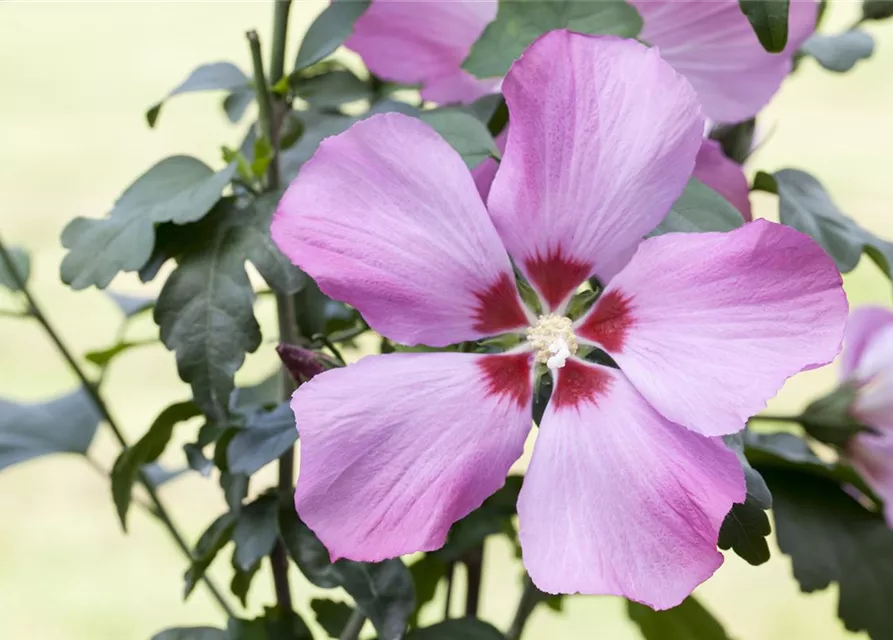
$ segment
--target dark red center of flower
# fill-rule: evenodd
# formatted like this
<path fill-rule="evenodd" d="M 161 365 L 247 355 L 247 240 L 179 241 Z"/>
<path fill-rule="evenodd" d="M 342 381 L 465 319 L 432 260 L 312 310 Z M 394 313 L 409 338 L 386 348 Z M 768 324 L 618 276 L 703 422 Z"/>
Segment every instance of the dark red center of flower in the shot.
<path fill-rule="evenodd" d="M 588 366 L 577 360 L 571 359 L 558 372 L 558 378 L 556 386 L 550 399 L 550 403 L 556 410 L 564 408 L 575 408 L 581 404 L 587 402 L 595 403 L 598 396 L 607 391 L 611 381 L 610 374 L 598 368 Z"/>
<path fill-rule="evenodd" d="M 490 355 L 479 358 L 477 363 L 482 372 L 485 386 L 488 394 L 494 396 L 505 397 L 516 403 L 521 409 L 527 407 L 532 400 L 532 388 L 531 373 L 532 353 L 527 353 L 506 355 Z"/>
<path fill-rule="evenodd" d="M 553 310 L 587 278 L 591 271 L 593 265 L 573 259 L 565 255 L 560 247 L 555 249 L 550 249 L 545 256 L 538 254 L 533 258 L 525 259 L 524 266 L 527 274 L 550 306 Z"/>
<path fill-rule="evenodd" d="M 598 343 L 608 352 L 619 352 L 624 345 L 629 329 L 633 326 L 635 319 L 631 312 L 631 298 L 616 290 L 611 290 L 602 295 L 597 302 L 593 312 L 577 330 L 577 335 L 587 340 Z"/>
<path fill-rule="evenodd" d="M 474 329 L 485 334 L 494 334 L 518 328 L 525 326 L 528 322 L 519 300 L 515 283 L 510 275 L 505 273 L 488 288 L 475 294 L 477 305 L 474 312 Z"/>

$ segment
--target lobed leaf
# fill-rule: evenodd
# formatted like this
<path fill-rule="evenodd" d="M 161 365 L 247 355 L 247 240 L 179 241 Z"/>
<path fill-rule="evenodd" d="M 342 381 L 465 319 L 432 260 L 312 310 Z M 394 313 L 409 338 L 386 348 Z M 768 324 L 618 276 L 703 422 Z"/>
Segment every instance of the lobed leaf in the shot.
<path fill-rule="evenodd" d="M 234 163 L 216 173 L 198 159 L 186 156 L 172 156 L 159 162 L 136 180 L 120 197 L 107 217 L 102 219 L 74 218 L 63 230 L 61 238 L 63 246 L 69 250 L 61 263 L 61 279 L 75 289 L 82 289 L 92 285 L 104 289 L 119 271 L 137 271 L 147 263 L 152 255 L 155 241 L 155 224 L 170 222 L 180 225 L 201 219 L 214 207 L 235 171 Z"/>

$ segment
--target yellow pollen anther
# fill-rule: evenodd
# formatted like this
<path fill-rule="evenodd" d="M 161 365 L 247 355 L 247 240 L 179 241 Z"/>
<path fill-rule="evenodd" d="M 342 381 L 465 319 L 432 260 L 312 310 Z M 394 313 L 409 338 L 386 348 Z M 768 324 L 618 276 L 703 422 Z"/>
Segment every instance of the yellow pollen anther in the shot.
<path fill-rule="evenodd" d="M 536 353 L 536 361 L 545 364 L 552 370 L 564 367 L 568 357 L 576 354 L 578 347 L 576 336 L 574 335 L 572 322 L 569 318 L 554 314 L 548 314 L 539 317 L 536 325 L 527 329 L 527 341 Z"/>

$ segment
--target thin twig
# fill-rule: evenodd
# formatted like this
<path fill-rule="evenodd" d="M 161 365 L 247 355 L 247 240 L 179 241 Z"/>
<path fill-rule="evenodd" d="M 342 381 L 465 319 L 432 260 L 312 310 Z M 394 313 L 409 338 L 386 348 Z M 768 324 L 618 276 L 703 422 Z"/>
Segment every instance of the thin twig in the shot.
<path fill-rule="evenodd" d="M 273 99 L 264 70 L 260 42 L 256 32 L 252 30 L 247 33 L 253 65 L 255 92 L 257 96 L 261 133 L 270 143 L 274 153 L 267 172 L 267 191 L 273 191 L 279 188 L 280 182 L 278 152 L 278 127 L 274 119 Z M 278 538 L 270 555 L 271 566 L 277 601 L 280 611 L 290 615 L 293 610 L 288 573 L 289 567 L 289 558 L 282 539 Z M 276 82 L 282 76 L 284 65 L 284 55 L 290 2 L 276 2 L 274 9 L 273 41 L 271 63 L 272 81 Z M 280 342 L 290 344 L 297 343 L 296 320 L 292 297 L 284 294 L 276 295 Z M 278 489 L 283 498 L 292 492 L 294 477 L 294 450 L 291 446 L 278 460 Z M 289 372 L 283 365 L 280 373 L 282 380 L 282 399 L 287 401 L 294 389 Z"/>
<path fill-rule="evenodd" d="M 366 618 L 364 614 L 358 610 L 354 610 L 346 624 L 340 636 L 340 640 L 357 640 L 362 629 L 366 621 Z"/>
<path fill-rule="evenodd" d="M 0 239 L 0 258 L 5 264 L 11 275 L 28 302 L 30 315 L 38 321 L 57 349 L 79 380 L 123 450 L 130 447 L 116 421 L 111 415 L 108 407 L 94 383 L 90 380 L 45 315 L 30 292 L 24 279 L 19 273 L 2 239 Z M 171 518 L 145 473 L 140 470 L 139 480 L 145 487 L 151 499 L 156 517 L 162 522 L 183 553 L 191 560 L 192 556 L 191 551 L 183 536 Z M 203 576 L 203 580 L 215 599 L 228 616 L 233 617 L 235 613 L 211 579 L 207 576 Z"/>
<path fill-rule="evenodd" d="M 524 588 L 510 627 L 506 634 L 506 640 L 520 640 L 526 625 L 531 615 L 540 602 L 543 600 L 543 594 L 532 582 L 528 576 L 525 576 L 524 583 Z"/>

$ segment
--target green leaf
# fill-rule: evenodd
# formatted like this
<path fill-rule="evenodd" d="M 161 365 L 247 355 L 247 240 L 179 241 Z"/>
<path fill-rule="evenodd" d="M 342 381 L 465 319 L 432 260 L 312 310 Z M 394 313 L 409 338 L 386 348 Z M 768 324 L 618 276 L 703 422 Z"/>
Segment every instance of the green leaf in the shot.
<path fill-rule="evenodd" d="M 673 205 L 666 217 L 650 236 L 673 232 L 681 232 L 685 233 L 719 231 L 723 232 L 732 230 L 743 225 L 744 221 L 738 210 L 720 195 L 695 178 L 691 178 L 682 194 Z"/>
<path fill-rule="evenodd" d="M 239 600 L 243 607 L 247 607 L 247 597 L 253 580 L 261 566 L 261 563 L 257 563 L 251 568 L 246 571 L 235 565 L 235 555 L 234 553 L 233 564 L 234 573 L 230 583 L 230 590 Z"/>
<path fill-rule="evenodd" d="M 198 159 L 186 156 L 172 156 L 161 161 L 136 180 L 120 197 L 109 215 L 102 219 L 75 218 L 64 229 L 61 237 L 63 246 L 69 250 L 61 265 L 61 279 L 75 289 L 82 289 L 92 285 L 104 289 L 119 271 L 135 271 L 143 267 L 152 255 L 155 238 L 155 225 L 164 222 L 182 224 L 195 221 L 205 216 L 219 200 L 223 190 L 231 180 L 236 165 L 231 165 L 216 173 Z"/>
<path fill-rule="evenodd" d="M 279 401 L 282 391 L 282 380 L 280 372 L 276 371 L 255 385 L 235 388 L 232 393 L 229 403 L 230 410 L 244 416 L 249 417 L 260 409 L 273 409 Z"/>
<path fill-rule="evenodd" d="M 184 598 L 188 598 L 191 593 L 219 552 L 230 540 L 238 517 L 231 512 L 227 512 L 216 519 L 201 536 L 192 552 L 193 561 L 185 576 Z"/>
<path fill-rule="evenodd" d="M 340 635 L 352 613 L 353 609 L 347 604 L 343 602 L 317 598 L 315 598 L 309 603 L 316 616 L 316 621 L 323 629 L 329 637 L 337 639 Z"/>
<path fill-rule="evenodd" d="M 313 640 L 311 633 L 301 617 L 294 612 L 282 613 L 277 607 L 268 607 L 263 617 L 252 620 L 230 619 L 228 626 L 227 640 Z"/>
<path fill-rule="evenodd" d="M 791 557 L 794 575 L 802 590 L 807 593 L 827 588 L 833 581 L 839 584 L 838 615 L 849 631 L 866 630 L 873 639 L 893 638 L 893 610 L 888 602 L 893 586 L 893 534 L 879 513 L 867 510 L 848 493 L 842 485 L 830 478 L 817 476 L 804 469 L 785 469 L 777 468 L 762 471 L 774 495 L 774 514 L 780 550 Z"/>
<path fill-rule="evenodd" d="M 154 307 L 155 299 L 147 297 L 129 295 L 106 290 L 105 295 L 114 302 L 126 319 L 134 317 Z"/>
<path fill-rule="evenodd" d="M 739 7 L 751 24 L 760 42 L 765 50 L 772 53 L 779 53 L 784 50 L 788 40 L 788 24 L 789 0 L 739 0 Z"/>
<path fill-rule="evenodd" d="M 755 117 L 743 122 L 733 124 L 715 125 L 710 132 L 710 138 L 719 142 L 725 155 L 739 164 L 743 164 L 749 157 L 754 149 L 756 122 Z"/>
<path fill-rule="evenodd" d="M 644 605 L 630 601 L 627 602 L 627 611 L 631 620 L 637 624 L 645 640 L 729 640 L 721 624 L 693 596 L 689 596 L 677 607 L 663 611 L 655 611 Z"/>
<path fill-rule="evenodd" d="M 0 400 L 0 470 L 31 459 L 54 453 L 68 453 L 85 454 L 89 448 L 101 418 L 95 404 L 85 389 L 81 388 L 43 403 L 23 404 Z"/>
<path fill-rule="evenodd" d="M 279 512 L 279 526 L 286 549 L 307 579 L 315 585 L 322 588 L 342 587 L 355 601 L 359 610 L 371 621 L 382 640 L 393 640 L 402 637 L 415 603 L 412 578 L 408 570 L 401 560 L 393 559 L 378 563 L 360 563 L 342 559 L 332 563 L 325 547 L 297 516 L 291 504 L 284 506 Z"/>
<path fill-rule="evenodd" d="M 807 39 L 801 48 L 801 52 L 811 56 L 825 69 L 836 72 L 845 72 L 851 70 L 858 61 L 870 58 L 874 54 L 875 43 L 872 35 L 860 30 L 852 30 L 838 34 L 814 34 Z"/>
<path fill-rule="evenodd" d="M 293 446 L 298 437 L 294 415 L 288 402 L 284 402 L 270 412 L 259 411 L 249 419 L 244 429 L 239 430 L 230 441 L 227 450 L 227 463 L 231 473 L 250 475 L 281 456 Z"/>
<path fill-rule="evenodd" d="M 289 80 L 295 95 L 305 101 L 313 107 L 320 109 L 335 108 L 347 103 L 371 98 L 372 92 L 370 84 L 359 78 L 349 70 L 340 69 L 303 78 L 302 74 L 293 74 Z"/>
<path fill-rule="evenodd" d="M 303 125 L 303 133 L 298 142 L 288 149 L 280 153 L 280 167 L 284 182 L 289 182 L 294 179 L 303 163 L 310 159 L 323 139 L 340 133 L 359 120 L 352 117 L 340 114 L 324 113 L 315 111 L 301 112 L 296 115 Z M 341 0 L 344 5 L 356 4 L 351 0 L 345 1 Z M 332 3 L 331 8 L 338 6 L 338 3 Z"/>
<path fill-rule="evenodd" d="M 278 535 L 277 515 L 278 503 L 275 496 L 267 494 L 259 497 L 251 503 L 242 508 L 235 526 L 232 537 L 235 547 L 233 565 L 245 572 L 257 566 L 263 558 L 271 553 Z"/>
<path fill-rule="evenodd" d="M 479 78 L 498 77 L 504 76 L 511 64 L 537 37 L 551 30 L 566 28 L 577 32 L 591 34 L 611 34 L 626 37 L 636 37 L 642 28 L 642 21 L 637 11 L 626 2 L 615 0 L 500 0 L 496 20 L 488 25 L 481 36 L 472 47 L 469 55 L 463 64 L 463 68 Z"/>
<path fill-rule="evenodd" d="M 234 387 L 233 376 L 241 365 L 247 352 L 252 352 L 260 345 L 261 335 L 253 310 L 254 295 L 245 267 L 245 259 L 250 259 L 273 288 L 292 293 L 304 280 L 304 276 L 279 253 L 269 236 L 270 201 L 250 205 L 244 209 L 238 209 L 226 199 L 206 221 L 193 231 L 197 237 L 191 251 L 180 257 L 178 267 L 166 282 L 156 304 L 154 316 L 164 344 L 176 353 L 180 377 L 191 384 L 195 401 L 207 416 L 220 423 L 226 422 L 228 400 Z"/>
<path fill-rule="evenodd" d="M 759 434 L 748 430 L 744 432 L 745 442 L 745 453 L 752 466 L 763 475 L 769 470 L 796 471 L 832 481 L 842 485 L 848 485 L 856 489 L 880 509 L 882 502 L 879 498 L 852 467 L 842 461 L 834 463 L 823 461 L 812 451 L 804 440 L 793 434 L 784 432 L 767 434 Z"/>
<path fill-rule="evenodd" d="M 252 262 L 266 282 L 275 292 L 285 295 L 294 294 L 304 287 L 308 280 L 307 276 L 296 267 L 291 262 L 278 248 L 273 241 L 270 234 L 270 225 L 282 193 L 276 192 L 262 195 L 237 215 L 236 235 L 247 259 Z"/>
<path fill-rule="evenodd" d="M 210 627 L 182 627 L 180 628 L 173 628 L 162 631 L 152 637 L 152 640 L 227 640 L 227 635 L 225 631 Z"/>
<path fill-rule="evenodd" d="M 30 255 L 26 250 L 20 247 L 11 247 L 8 250 L 17 275 L 26 285 L 30 276 Z M 4 287 L 12 291 L 20 291 L 21 289 L 9 269 L 5 260 L 0 259 L 0 286 Z"/>
<path fill-rule="evenodd" d="M 436 553 L 427 553 L 408 567 L 413 580 L 416 601 L 414 610 L 409 620 L 409 624 L 414 627 L 418 626 L 418 618 L 422 607 L 434 598 L 438 584 L 445 577 L 448 566 Z"/>
<path fill-rule="evenodd" d="M 419 118 L 437 131 L 462 157 L 468 167 L 472 169 L 489 157 L 500 158 L 500 153 L 485 123 L 461 108 L 457 107 L 446 107 L 422 112 Z"/>
<path fill-rule="evenodd" d="M 468 551 L 483 544 L 487 536 L 503 533 L 514 535 L 512 519 L 516 512 L 518 498 L 523 480 L 523 476 L 511 475 L 506 478 L 506 484 L 487 499 L 480 507 L 464 518 L 454 524 L 443 547 L 432 553 L 445 562 L 455 562 Z"/>
<path fill-rule="evenodd" d="M 155 489 L 179 477 L 189 470 L 185 467 L 174 469 L 169 469 L 156 462 L 147 465 L 143 465 L 142 469 L 143 475 L 148 483 Z"/>
<path fill-rule="evenodd" d="M 414 630 L 406 636 L 406 640 L 504 640 L 505 636 L 493 626 L 481 620 L 473 618 L 459 618 L 444 621 L 429 627 Z"/>
<path fill-rule="evenodd" d="M 151 345 L 157 342 L 155 339 L 134 340 L 123 340 L 106 349 L 90 351 L 85 354 L 85 358 L 89 361 L 101 367 L 107 366 L 111 360 L 120 354 L 135 347 Z"/>
<path fill-rule="evenodd" d="M 352 0 L 341 2 L 333 2 L 321 13 L 311 25 L 301 43 L 295 64 L 295 71 L 303 69 L 327 57 L 343 44 L 351 33 L 355 22 L 363 14 L 370 4 L 370 0 Z"/>
<path fill-rule="evenodd" d="M 237 123 L 241 120 L 248 108 L 255 99 L 255 93 L 252 85 L 246 85 L 230 92 L 225 98 L 222 105 L 224 111 L 231 122 Z"/>
<path fill-rule="evenodd" d="M 833 259 L 839 271 L 846 273 L 854 269 L 864 250 L 890 278 L 893 265 L 893 244 L 877 237 L 858 226 L 855 222 L 840 211 L 822 186 L 814 177 L 800 170 L 786 169 L 770 174 L 758 172 L 753 188 L 778 194 L 780 221 L 808 235 L 818 242 Z"/>
<path fill-rule="evenodd" d="M 881 20 L 893 17 L 893 0 L 863 0 L 862 5 L 862 15 L 865 20 Z"/>
<path fill-rule="evenodd" d="M 179 94 L 207 91 L 224 90 L 228 91 L 243 90 L 250 87 L 250 80 L 240 69 L 230 62 L 217 62 L 203 65 L 197 68 L 179 85 L 169 93 L 167 97 L 150 108 L 146 113 L 146 118 L 150 127 L 154 127 L 160 114 L 164 101 Z"/>
<path fill-rule="evenodd" d="M 220 477 L 220 486 L 224 493 L 225 500 L 231 512 L 238 514 L 241 512 L 243 500 L 247 496 L 250 478 L 246 475 L 223 472 Z"/>
<path fill-rule="evenodd" d="M 122 452 L 114 463 L 111 473 L 111 491 L 122 526 L 126 532 L 127 526 L 127 513 L 131 502 L 133 485 L 136 481 L 141 466 L 155 461 L 160 457 L 173 434 L 173 429 L 178 423 L 199 415 L 199 409 L 191 402 L 181 402 L 169 406 L 160 413 L 144 436 L 136 443 Z"/>
<path fill-rule="evenodd" d="M 273 158 L 273 149 L 270 141 L 266 138 L 262 136 L 256 139 L 254 143 L 253 155 L 253 159 L 250 165 L 251 175 L 255 178 L 260 178 L 265 175 L 268 167 Z"/>
<path fill-rule="evenodd" d="M 853 436 L 862 431 L 871 430 L 869 426 L 861 422 L 850 413 L 856 399 L 857 389 L 852 385 L 843 385 L 835 391 L 812 402 L 799 417 L 799 421 L 810 436 L 818 440 L 834 446 L 843 448 Z"/>
<path fill-rule="evenodd" d="M 360 318 L 357 312 L 341 302 L 333 300 L 321 292 L 315 282 L 310 281 L 294 299 L 297 324 L 302 336 L 309 339 L 318 334 L 330 335 L 338 331 L 350 329 L 356 326 Z"/>
<path fill-rule="evenodd" d="M 744 453 L 744 432 L 723 437 L 727 446 L 737 454 L 744 468 L 747 493 L 745 503 L 734 504 L 724 521 L 719 532 L 718 547 L 725 550 L 731 549 L 740 557 L 752 565 L 757 566 L 767 561 L 771 557 L 766 538 L 771 532 L 771 524 L 766 511 L 772 507 L 771 493 L 761 475 L 751 466 Z"/>

